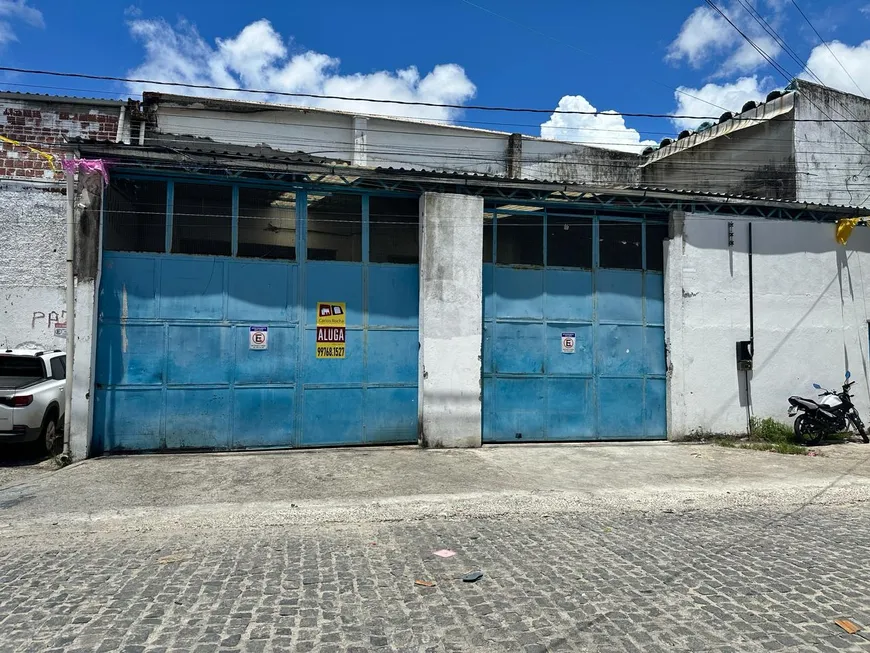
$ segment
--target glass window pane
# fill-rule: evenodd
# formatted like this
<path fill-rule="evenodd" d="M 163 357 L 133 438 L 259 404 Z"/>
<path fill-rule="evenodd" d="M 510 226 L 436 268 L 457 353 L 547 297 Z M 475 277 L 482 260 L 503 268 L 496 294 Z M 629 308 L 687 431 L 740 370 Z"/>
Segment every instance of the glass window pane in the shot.
<path fill-rule="evenodd" d="M 180 183 L 174 185 L 174 196 L 172 253 L 227 256 L 231 255 L 232 219 L 232 189 L 228 186 Z"/>
<path fill-rule="evenodd" d="M 664 224 L 652 224 L 648 223 L 646 226 L 646 270 L 663 271 L 664 265 L 664 253 L 663 243 L 668 237 L 668 225 Z"/>
<path fill-rule="evenodd" d="M 59 357 L 57 358 L 51 359 L 50 364 L 51 364 L 52 378 L 55 380 L 65 380 L 65 371 Z"/>
<path fill-rule="evenodd" d="M 308 194 L 308 206 L 307 259 L 314 260 L 349 261 L 358 262 L 362 261 L 362 207 L 361 196 L 357 195 L 333 194 L 334 195 Z"/>
<path fill-rule="evenodd" d="M 599 266 L 603 268 L 642 269 L 641 237 L 642 233 L 642 224 L 629 222 L 609 222 L 602 220 L 599 225 Z"/>
<path fill-rule="evenodd" d="M 238 256 L 271 259 L 296 260 L 296 193 L 279 190 L 248 188 L 241 187 L 239 194 Z"/>
<path fill-rule="evenodd" d="M 592 268 L 593 224 L 591 220 L 582 220 L 566 217 L 548 216 L 547 225 L 547 265 L 561 267 Z"/>
<path fill-rule="evenodd" d="M 369 198 L 370 250 L 369 261 L 376 263 L 395 263 L 416 264 L 419 260 L 418 242 L 419 234 L 419 200 L 415 198 L 394 198 L 373 196 Z"/>
<path fill-rule="evenodd" d="M 104 249 L 111 251 L 165 252 L 166 210 L 166 182 L 122 179 L 112 179 L 107 190 L 105 212 Z"/>
<path fill-rule="evenodd" d="M 497 242 L 496 247 L 497 263 L 507 265 L 543 265 L 543 216 L 540 212 L 530 215 L 498 215 L 496 221 Z"/>

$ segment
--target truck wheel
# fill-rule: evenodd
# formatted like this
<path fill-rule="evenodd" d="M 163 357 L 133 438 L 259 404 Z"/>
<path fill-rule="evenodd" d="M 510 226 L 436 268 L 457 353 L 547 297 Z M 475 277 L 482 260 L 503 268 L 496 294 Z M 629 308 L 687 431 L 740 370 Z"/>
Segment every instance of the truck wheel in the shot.
<path fill-rule="evenodd" d="M 47 453 L 51 454 L 55 453 L 56 447 L 59 437 L 56 412 L 52 410 L 45 416 L 37 443 L 40 453 Z"/>

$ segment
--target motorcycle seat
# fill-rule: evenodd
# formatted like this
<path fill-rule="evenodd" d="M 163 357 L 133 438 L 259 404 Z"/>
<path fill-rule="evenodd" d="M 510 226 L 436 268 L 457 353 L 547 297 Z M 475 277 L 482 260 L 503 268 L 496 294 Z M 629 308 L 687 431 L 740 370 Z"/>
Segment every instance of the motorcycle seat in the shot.
<path fill-rule="evenodd" d="M 813 400 L 797 396 L 789 397 L 789 401 L 792 405 L 805 407 L 805 408 L 813 410 L 823 408 L 820 404 Z"/>

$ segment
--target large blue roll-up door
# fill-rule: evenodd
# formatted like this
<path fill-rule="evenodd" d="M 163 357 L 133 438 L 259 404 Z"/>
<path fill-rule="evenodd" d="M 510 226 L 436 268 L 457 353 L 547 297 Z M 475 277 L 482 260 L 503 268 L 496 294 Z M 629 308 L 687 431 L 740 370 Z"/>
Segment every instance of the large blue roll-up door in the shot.
<path fill-rule="evenodd" d="M 541 209 L 530 212 L 488 215 L 484 269 L 483 434 L 484 442 L 573 441 L 615 439 L 661 439 L 666 437 L 666 383 L 663 300 L 662 241 L 667 229 L 660 219 L 563 215 Z M 563 337 L 570 346 L 563 348 Z"/>
<path fill-rule="evenodd" d="M 107 202 L 107 233 L 100 286 L 94 434 L 95 451 L 182 449 L 227 449 L 416 442 L 417 434 L 418 267 L 416 263 L 416 199 L 375 198 L 294 192 L 281 195 L 288 217 L 285 227 L 275 206 L 250 211 L 250 223 L 245 223 L 245 194 L 234 188 L 227 255 L 177 253 L 180 248 L 222 251 L 221 238 L 203 239 L 202 232 L 212 234 L 212 225 L 203 222 L 221 212 L 203 201 L 195 219 L 178 213 L 178 184 L 121 179 L 126 198 Z M 316 358 L 318 301 L 346 305 L 344 358 Z M 251 348 L 251 327 L 267 329 L 267 349 Z M 136 207 L 137 195 L 151 193 L 152 212 Z M 148 232 L 148 221 L 161 222 L 166 238 Z M 161 205 L 157 199 L 165 186 L 168 199 Z M 114 215 L 117 234 L 109 235 Z M 388 253 L 408 249 L 403 257 Z"/>

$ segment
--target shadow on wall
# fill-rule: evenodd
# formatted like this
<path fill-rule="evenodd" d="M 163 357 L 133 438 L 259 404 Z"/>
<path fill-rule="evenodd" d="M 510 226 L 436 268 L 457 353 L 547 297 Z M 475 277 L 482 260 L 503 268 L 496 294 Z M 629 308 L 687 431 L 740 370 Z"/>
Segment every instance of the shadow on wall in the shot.
<path fill-rule="evenodd" d="M 796 223 L 753 221 L 753 244 L 756 338 L 759 334 L 759 316 L 764 317 L 765 305 L 757 287 L 762 284 L 769 286 L 772 279 L 762 277 L 768 272 L 760 263 L 776 257 L 810 255 L 823 265 L 804 265 L 799 256 L 785 272 L 793 276 L 789 279 L 782 279 L 782 295 L 788 295 L 790 286 L 800 285 L 801 275 L 805 275 L 807 288 L 817 289 L 824 284 L 808 307 L 787 326 L 783 324 L 774 348 L 763 352 L 763 358 L 756 358 L 750 377 L 750 394 L 752 376 L 758 376 L 781 352 L 786 345 L 806 326 L 813 323 L 810 318 L 824 300 L 830 300 L 832 291 L 838 293 L 839 315 L 843 329 L 866 323 L 868 318 L 861 255 L 870 253 L 870 229 L 858 227 L 844 248 L 835 242 L 835 224 Z M 690 246 L 701 249 L 726 249 L 728 244 L 728 221 L 716 219 L 704 229 L 694 229 L 688 240 Z M 737 404 L 745 408 L 747 404 L 746 373 L 738 372 L 738 392 L 726 398 L 718 408 L 710 414 L 711 423 L 716 423 Z M 734 223 L 735 245 L 732 249 L 731 277 L 734 273 L 733 253 L 748 257 L 748 242 L 746 236 L 746 221 Z M 867 396 L 870 402 L 870 374 L 865 334 L 859 332 L 857 340 Z M 746 310 L 746 333 L 749 334 L 749 285 L 744 262 L 741 276 L 745 278 Z M 844 333 L 842 346 L 843 356 L 843 371 L 850 369 L 849 347 Z M 824 269 L 824 281 L 813 275 L 821 274 Z M 858 302 L 860 316 L 856 314 L 855 302 Z M 828 276 L 835 264 L 836 272 Z M 836 367 L 835 361 L 831 361 L 832 368 Z"/>

